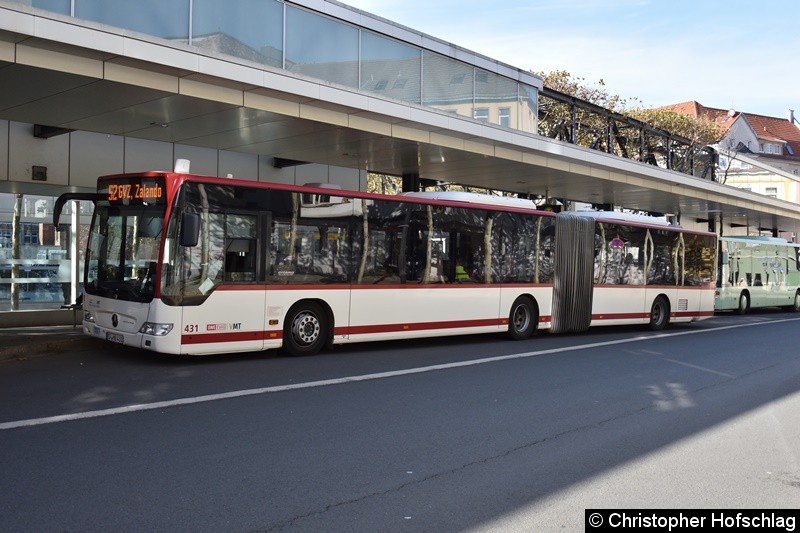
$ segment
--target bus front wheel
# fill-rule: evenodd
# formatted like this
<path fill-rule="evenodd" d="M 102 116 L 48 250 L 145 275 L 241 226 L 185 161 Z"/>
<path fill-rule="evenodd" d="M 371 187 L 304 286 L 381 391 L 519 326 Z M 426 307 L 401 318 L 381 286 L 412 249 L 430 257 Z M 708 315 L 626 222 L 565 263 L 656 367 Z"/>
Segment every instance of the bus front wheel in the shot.
<path fill-rule="evenodd" d="M 532 336 L 536 330 L 538 323 L 538 315 L 536 307 L 532 300 L 527 297 L 518 297 L 513 304 L 509 317 L 509 326 L 508 333 L 511 338 L 515 340 L 523 340 Z"/>
<path fill-rule="evenodd" d="M 669 305 L 667 300 L 663 296 L 659 296 L 655 300 L 651 309 L 649 326 L 652 331 L 660 331 L 666 328 L 669 322 Z"/>
<path fill-rule="evenodd" d="M 284 351 L 292 356 L 312 355 L 318 353 L 328 340 L 328 327 L 326 314 L 321 306 L 314 302 L 301 302 L 290 309 L 286 319 L 284 331 Z"/>

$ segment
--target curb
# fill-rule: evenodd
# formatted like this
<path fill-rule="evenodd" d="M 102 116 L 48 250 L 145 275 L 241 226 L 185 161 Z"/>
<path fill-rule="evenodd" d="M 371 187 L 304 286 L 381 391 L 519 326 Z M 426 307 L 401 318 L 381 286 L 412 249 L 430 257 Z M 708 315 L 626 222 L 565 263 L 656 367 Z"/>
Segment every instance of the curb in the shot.
<path fill-rule="evenodd" d="M 12 360 L 23 360 L 46 355 L 73 350 L 98 347 L 97 340 L 87 336 L 68 339 L 53 340 L 41 342 L 33 342 L 4 348 L 0 348 L 0 362 Z"/>

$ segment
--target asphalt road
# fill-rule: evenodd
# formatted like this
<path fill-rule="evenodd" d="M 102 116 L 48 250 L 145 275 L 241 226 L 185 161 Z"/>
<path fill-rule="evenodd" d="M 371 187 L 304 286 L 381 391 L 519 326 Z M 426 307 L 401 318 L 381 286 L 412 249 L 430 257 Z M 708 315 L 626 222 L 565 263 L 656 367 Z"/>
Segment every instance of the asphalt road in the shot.
<path fill-rule="evenodd" d="M 347 346 L 315 357 L 285 358 L 270 353 L 192 358 L 162 356 L 116 346 L 0 362 L 0 531 L 584 531 L 584 508 L 798 508 L 800 502 L 800 314 L 766 312 L 742 317 L 729 315 L 655 334 L 639 328 L 595 329 L 583 335 L 543 335 L 520 343 L 484 336 Z"/>

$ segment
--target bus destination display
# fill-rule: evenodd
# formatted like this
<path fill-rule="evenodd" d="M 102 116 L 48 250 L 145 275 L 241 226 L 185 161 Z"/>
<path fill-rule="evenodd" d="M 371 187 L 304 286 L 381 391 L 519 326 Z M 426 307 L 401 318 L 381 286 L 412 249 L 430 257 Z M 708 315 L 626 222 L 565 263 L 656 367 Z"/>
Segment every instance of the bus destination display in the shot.
<path fill-rule="evenodd" d="M 106 192 L 105 197 L 110 204 L 121 204 L 125 205 L 138 204 L 157 204 L 164 203 L 166 199 L 166 191 L 164 179 L 148 177 L 149 178 L 127 178 L 123 180 L 103 183 L 104 187 L 100 192 Z"/>

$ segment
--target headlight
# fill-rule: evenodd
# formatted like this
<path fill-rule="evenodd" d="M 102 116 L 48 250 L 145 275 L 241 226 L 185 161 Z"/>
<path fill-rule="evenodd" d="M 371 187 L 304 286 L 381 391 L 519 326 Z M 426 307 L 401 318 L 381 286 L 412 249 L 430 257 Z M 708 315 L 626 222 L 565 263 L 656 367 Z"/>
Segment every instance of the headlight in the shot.
<path fill-rule="evenodd" d="M 94 323 L 95 321 L 93 314 L 88 310 L 84 310 L 84 314 L 83 318 L 85 322 L 89 322 Z"/>
<path fill-rule="evenodd" d="M 146 322 L 140 329 L 140 333 L 148 335 L 159 336 L 163 336 L 168 334 L 173 328 L 173 324 L 163 324 Z"/>

